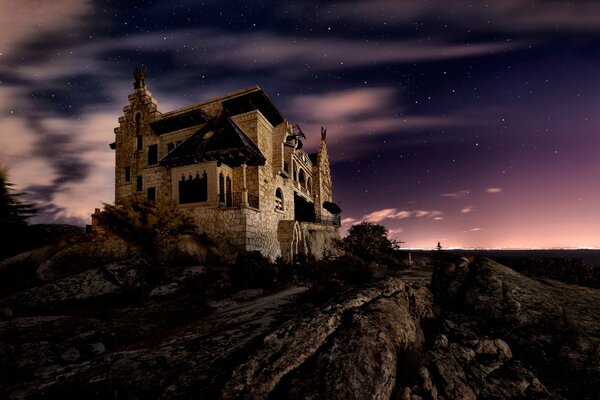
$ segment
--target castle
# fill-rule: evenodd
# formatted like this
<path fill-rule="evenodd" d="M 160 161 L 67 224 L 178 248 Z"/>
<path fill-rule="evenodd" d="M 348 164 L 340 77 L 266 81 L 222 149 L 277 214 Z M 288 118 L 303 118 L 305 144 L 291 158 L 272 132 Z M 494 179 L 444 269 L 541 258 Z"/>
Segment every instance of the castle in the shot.
<path fill-rule="evenodd" d="M 109 145 L 116 152 L 115 185 L 115 205 L 132 196 L 176 204 L 179 208 L 191 211 L 200 229 L 219 242 L 237 250 L 257 250 L 272 259 L 280 256 L 289 261 L 302 254 L 321 257 L 331 248 L 332 240 L 339 237 L 339 208 L 332 200 L 332 182 L 326 143 L 326 130 L 322 129 L 318 152 L 308 155 L 302 148 L 303 131 L 297 126 L 292 126 L 282 115 L 263 90 L 256 86 L 204 102 L 165 113 L 160 112 L 145 82 L 146 69 L 136 67 L 134 89 L 115 129 L 115 141 Z"/>

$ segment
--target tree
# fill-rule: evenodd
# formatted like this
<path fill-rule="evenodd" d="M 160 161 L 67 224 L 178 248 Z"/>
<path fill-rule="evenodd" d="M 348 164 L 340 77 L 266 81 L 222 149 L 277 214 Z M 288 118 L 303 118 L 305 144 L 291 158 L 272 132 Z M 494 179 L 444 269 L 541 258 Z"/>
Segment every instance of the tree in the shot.
<path fill-rule="evenodd" d="M 11 193 L 13 184 L 7 181 L 7 171 L 0 169 L 0 227 L 8 233 L 8 229 L 20 228 L 27 227 L 29 218 L 36 213 L 35 205 L 24 202 L 19 199 L 25 193 Z"/>
<path fill-rule="evenodd" d="M 342 239 L 342 249 L 368 262 L 374 261 L 375 262 L 390 261 L 390 257 L 394 257 L 394 252 L 399 248 L 398 241 L 388 239 L 388 229 L 381 225 L 363 221 L 362 223 L 352 226 L 348 231 L 348 235 Z"/>
<path fill-rule="evenodd" d="M 8 182 L 6 170 L 0 168 L 0 235 L 2 239 L 0 242 L 0 259 L 17 253 L 27 248 L 28 234 L 28 230 L 29 218 L 36 213 L 35 205 L 22 201 L 19 198 L 25 193 L 14 193 L 12 190 L 13 183 Z"/>
<path fill-rule="evenodd" d="M 442 249 L 442 247 L 441 242 L 438 242 L 436 247 L 437 251 L 441 251 Z"/>

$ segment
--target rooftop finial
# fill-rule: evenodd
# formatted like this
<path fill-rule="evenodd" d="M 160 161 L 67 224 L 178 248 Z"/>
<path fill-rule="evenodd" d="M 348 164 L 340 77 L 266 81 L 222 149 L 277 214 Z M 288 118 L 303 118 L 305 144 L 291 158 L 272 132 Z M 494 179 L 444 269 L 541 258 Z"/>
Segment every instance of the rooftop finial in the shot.
<path fill-rule="evenodd" d="M 326 141 L 327 129 L 323 127 L 321 127 L 321 139 L 322 141 Z"/>
<path fill-rule="evenodd" d="M 134 69 L 133 74 L 135 79 L 134 88 L 145 88 L 145 78 L 147 74 L 147 67 L 143 66 L 136 66 Z"/>

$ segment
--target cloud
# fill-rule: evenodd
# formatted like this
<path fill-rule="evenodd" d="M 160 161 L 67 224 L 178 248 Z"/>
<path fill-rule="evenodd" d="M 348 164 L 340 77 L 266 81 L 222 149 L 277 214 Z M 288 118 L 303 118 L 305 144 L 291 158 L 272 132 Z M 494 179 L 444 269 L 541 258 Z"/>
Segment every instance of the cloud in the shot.
<path fill-rule="evenodd" d="M 473 206 L 466 206 L 461 209 L 461 213 L 464 214 L 466 214 L 471 212 L 475 209 L 474 208 Z"/>
<path fill-rule="evenodd" d="M 441 196 L 446 197 L 457 199 L 464 199 L 468 197 L 470 193 L 470 190 L 466 189 L 468 190 L 462 190 L 455 192 L 449 193 L 445 193 L 441 194 Z"/>
<path fill-rule="evenodd" d="M 503 189 L 499 187 L 493 187 L 485 189 L 486 193 L 490 193 L 494 194 L 495 193 L 499 193 L 503 191 Z"/>
<path fill-rule="evenodd" d="M 361 219 L 367 222 L 376 223 L 380 222 L 387 219 L 404 219 L 412 217 L 419 218 L 429 218 L 438 220 L 443 214 L 441 211 L 413 210 L 412 211 L 406 210 L 399 210 L 395 208 L 388 208 L 374 211 L 370 213 L 364 215 Z"/>
<path fill-rule="evenodd" d="M 375 44 L 361 40 L 321 37 L 314 37 L 309 41 L 302 37 L 276 35 L 264 32 L 244 36 L 213 29 L 189 30 L 168 32 L 163 34 L 174 39 L 181 36 L 196 36 L 202 39 L 206 50 L 201 53 L 204 60 L 213 64 L 226 65 L 235 69 L 268 69 L 290 65 L 298 66 L 299 62 L 307 68 L 313 70 L 336 70 L 366 66 L 384 63 L 402 63 L 440 60 L 487 55 L 523 47 L 526 42 L 488 42 L 467 44 L 461 43 L 450 43 L 440 39 L 432 39 L 426 42 L 420 40 L 380 41 Z M 188 63 L 198 61 L 198 51 L 181 53 Z M 143 45 L 149 38 L 145 35 Z M 160 41 L 152 40 L 154 46 Z"/>
<path fill-rule="evenodd" d="M 10 55 L 17 49 L 22 42 L 28 39 L 33 35 L 47 34 L 57 30 L 66 31 L 78 25 L 91 8 L 88 2 L 77 0 L 58 0 L 38 2 L 33 3 L 21 0 L 3 0 L 0 4 L 0 51 L 2 58 Z M 24 7 L 24 3 L 30 3 L 28 7 Z"/>
<path fill-rule="evenodd" d="M 476 227 L 463 231 L 463 233 L 467 233 L 480 231 L 483 229 L 480 227 Z"/>
<path fill-rule="evenodd" d="M 357 222 L 358 222 L 358 220 L 354 218 L 349 217 L 341 219 L 341 224 L 344 225 L 352 225 Z"/>
<path fill-rule="evenodd" d="M 533 3 L 521 0 L 509 0 L 487 3 L 472 3 L 459 0 L 435 0 L 426 2 L 416 1 L 375 0 L 370 2 L 352 1 L 328 6 L 329 11 L 334 11 L 337 18 L 363 23 L 395 25 L 404 25 L 412 21 L 432 19 L 460 27 L 468 27 L 472 30 L 481 28 L 503 30 L 509 32 L 528 32 L 565 30 L 586 32 L 600 30 L 600 4 L 592 1 L 568 2 L 557 0 L 537 1 Z M 327 16 L 327 10 L 321 14 Z"/>

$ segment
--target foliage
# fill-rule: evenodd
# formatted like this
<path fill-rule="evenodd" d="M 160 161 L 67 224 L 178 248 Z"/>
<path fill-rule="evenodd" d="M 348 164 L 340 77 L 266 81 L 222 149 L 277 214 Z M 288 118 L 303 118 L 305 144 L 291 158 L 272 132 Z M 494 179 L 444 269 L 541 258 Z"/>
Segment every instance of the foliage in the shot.
<path fill-rule="evenodd" d="M 189 234 L 194 235 L 196 227 L 192 216 L 179 210 L 171 204 L 146 200 L 128 199 L 123 204 L 115 205 L 105 204 L 103 212 L 99 216 L 99 222 L 101 226 L 128 241 L 136 244 L 142 248 L 150 258 L 160 262 L 164 261 L 178 241 L 178 235 Z"/>
<path fill-rule="evenodd" d="M 22 227 L 28 225 L 28 219 L 36 213 L 35 207 L 31 204 L 24 202 L 18 198 L 25 193 L 11 193 L 13 184 L 7 181 L 7 172 L 0 169 L 0 225 L 3 229 L 6 227 Z"/>
<path fill-rule="evenodd" d="M 348 231 L 348 235 L 339 243 L 339 247 L 346 252 L 359 258 L 367 262 L 373 262 L 380 264 L 391 266 L 397 266 L 401 264 L 399 249 L 399 243 L 395 240 L 390 240 L 388 236 L 388 230 L 384 226 L 363 221 L 361 224 L 353 225 Z"/>
<path fill-rule="evenodd" d="M 366 262 L 362 259 L 354 255 L 346 253 L 338 257 L 316 260 L 313 258 L 307 259 L 304 263 L 297 265 L 298 280 L 305 285 L 314 290 L 321 291 L 335 291 L 346 285 L 355 285 L 364 284 L 370 282 L 374 275 L 372 265 Z"/>
<path fill-rule="evenodd" d="M 232 267 L 231 272 L 231 277 L 233 282 L 236 286 L 256 288 L 258 287 L 271 289 L 276 287 L 278 283 L 278 265 L 272 262 L 259 251 L 238 252 L 235 263 Z"/>
<path fill-rule="evenodd" d="M 0 169 L 0 234 L 2 238 L 2 242 L 0 245 L 0 258 L 15 254 L 25 249 L 27 243 L 29 218 L 37 212 L 35 208 L 32 204 L 19 200 L 25 193 L 16 193 L 12 192 L 12 183 L 8 182 L 7 175 L 7 171 Z"/>

